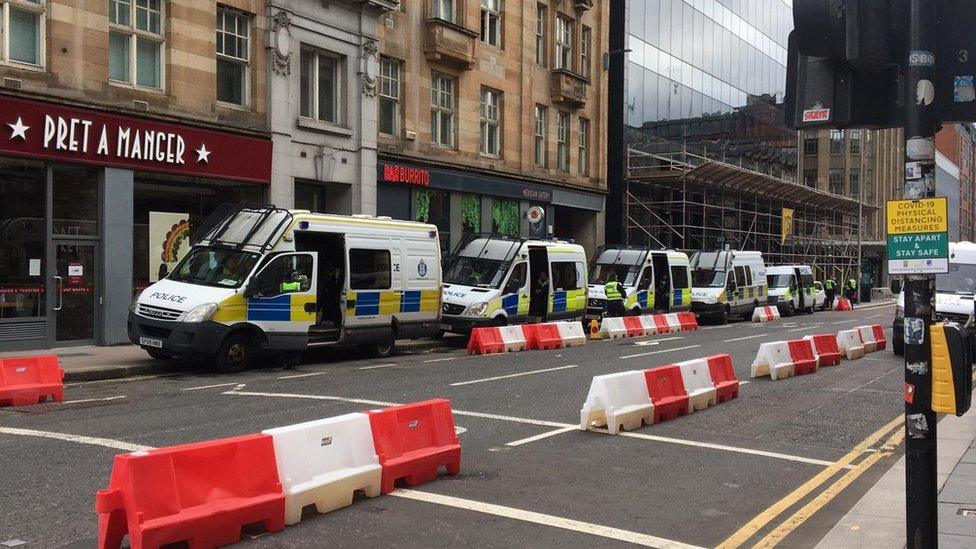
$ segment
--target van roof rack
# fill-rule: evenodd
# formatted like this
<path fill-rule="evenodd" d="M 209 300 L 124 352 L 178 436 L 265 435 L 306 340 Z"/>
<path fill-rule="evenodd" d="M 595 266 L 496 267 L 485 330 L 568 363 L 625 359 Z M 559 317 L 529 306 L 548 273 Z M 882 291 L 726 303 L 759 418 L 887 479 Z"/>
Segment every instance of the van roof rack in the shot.
<path fill-rule="evenodd" d="M 230 248 L 239 250 L 248 246 L 257 248 L 263 253 L 273 246 L 283 229 L 293 218 L 292 212 L 273 206 L 224 203 L 220 205 L 203 223 L 198 233 L 200 237 L 198 243 L 207 242 L 210 246 Z"/>

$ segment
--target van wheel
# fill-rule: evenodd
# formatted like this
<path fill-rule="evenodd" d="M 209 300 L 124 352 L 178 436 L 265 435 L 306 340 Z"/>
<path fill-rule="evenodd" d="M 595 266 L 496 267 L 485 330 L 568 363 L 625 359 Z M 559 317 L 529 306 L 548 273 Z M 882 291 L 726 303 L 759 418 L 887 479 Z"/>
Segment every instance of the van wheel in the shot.
<path fill-rule="evenodd" d="M 364 345 L 365 350 L 374 358 L 387 358 L 395 354 L 395 341 L 392 335 L 380 341 L 375 343 Z"/>
<path fill-rule="evenodd" d="M 783 316 L 790 317 L 794 316 L 796 313 L 795 306 L 794 306 L 792 301 L 791 300 L 788 304 Z"/>
<path fill-rule="evenodd" d="M 226 338 L 217 354 L 215 362 L 215 368 L 218 372 L 225 373 L 236 373 L 250 368 L 253 361 L 254 349 L 252 338 L 243 333 L 233 333 Z"/>
<path fill-rule="evenodd" d="M 175 358 L 174 355 L 164 352 L 158 349 L 151 348 L 147 348 L 146 351 L 148 355 L 152 358 L 156 360 L 171 360 Z"/>
<path fill-rule="evenodd" d="M 444 338 L 446 334 L 446 330 L 439 330 L 431 337 L 436 340 L 440 340 Z"/>
<path fill-rule="evenodd" d="M 728 324 L 730 317 L 731 311 L 730 313 L 730 309 L 727 305 L 723 310 L 719 318 L 719 324 L 723 325 Z"/>

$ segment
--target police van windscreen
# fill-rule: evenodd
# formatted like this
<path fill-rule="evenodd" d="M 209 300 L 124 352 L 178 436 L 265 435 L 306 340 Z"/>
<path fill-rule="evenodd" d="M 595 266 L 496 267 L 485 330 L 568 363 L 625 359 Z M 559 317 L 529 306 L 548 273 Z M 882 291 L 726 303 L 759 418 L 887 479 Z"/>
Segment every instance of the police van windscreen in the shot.
<path fill-rule="evenodd" d="M 714 287 L 725 287 L 726 281 L 726 274 L 724 271 L 720 271 L 709 269 L 697 269 L 692 272 L 692 286 L 697 288 Z"/>
<path fill-rule="evenodd" d="M 971 264 L 949 263 L 949 272 L 945 274 L 940 274 L 936 276 L 936 282 L 937 292 L 945 293 L 973 295 L 976 290 L 976 265 Z"/>
<path fill-rule="evenodd" d="M 784 274 L 777 275 L 767 275 L 767 283 L 770 288 L 785 288 L 790 286 L 792 275 Z"/>
<path fill-rule="evenodd" d="M 624 285 L 630 286 L 635 284 L 636 274 L 636 270 L 628 265 L 602 264 L 598 263 L 591 266 L 589 277 L 589 283 L 599 285 L 605 284 L 609 279 L 611 273 L 615 273 L 617 281 Z"/>
<path fill-rule="evenodd" d="M 505 274 L 504 266 L 508 266 L 508 262 L 499 260 L 460 256 L 454 256 L 448 263 L 443 275 L 444 283 L 478 287 L 498 288 Z"/>
<path fill-rule="evenodd" d="M 171 281 L 227 288 L 238 288 L 243 284 L 259 259 L 259 254 L 234 250 L 205 247 L 194 247 L 167 278 Z"/>

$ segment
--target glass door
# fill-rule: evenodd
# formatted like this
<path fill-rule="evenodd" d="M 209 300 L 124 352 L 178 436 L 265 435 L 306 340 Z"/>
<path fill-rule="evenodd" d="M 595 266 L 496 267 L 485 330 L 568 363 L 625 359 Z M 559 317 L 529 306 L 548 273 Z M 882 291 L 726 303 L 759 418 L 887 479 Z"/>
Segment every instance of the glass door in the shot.
<path fill-rule="evenodd" d="M 55 241 L 53 244 L 55 252 L 55 271 L 51 283 L 54 288 L 54 295 L 52 306 L 55 344 L 94 342 L 97 306 L 96 267 L 96 242 Z"/>

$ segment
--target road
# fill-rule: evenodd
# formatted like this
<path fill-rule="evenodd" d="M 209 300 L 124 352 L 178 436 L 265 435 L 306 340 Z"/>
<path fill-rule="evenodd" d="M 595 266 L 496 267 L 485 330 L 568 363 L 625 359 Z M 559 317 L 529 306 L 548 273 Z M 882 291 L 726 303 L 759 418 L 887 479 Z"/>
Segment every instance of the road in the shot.
<path fill-rule="evenodd" d="M 810 375 L 777 381 L 749 378 L 749 367 L 760 343 L 874 323 L 890 326 L 893 306 L 844 313 L 822 312 L 761 325 L 742 322 L 685 333 L 626 340 L 596 341 L 575 349 L 467 357 L 461 348 L 405 355 L 386 360 L 362 359 L 344 352 L 322 353 L 293 371 L 261 370 L 227 376 L 199 373 L 69 385 L 66 404 L 0 412 L 0 494 L 0 541 L 20 539 L 30 547 L 92 547 L 98 531 L 93 504 L 95 490 L 106 487 L 114 454 L 125 451 L 225 437 L 387 405 L 443 397 L 451 399 L 463 449 L 461 474 L 374 499 L 359 499 L 350 507 L 324 515 L 312 515 L 280 534 L 248 534 L 242 547 L 395 546 L 402 547 L 655 546 L 659 547 L 765 545 L 812 548 L 901 453 L 902 366 L 890 349 Z M 580 410 L 594 375 L 644 368 L 727 352 L 743 385 L 738 400 L 619 436 L 577 430 Z"/>

